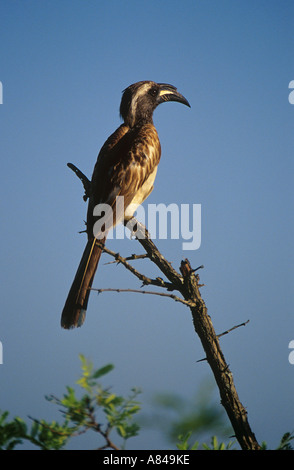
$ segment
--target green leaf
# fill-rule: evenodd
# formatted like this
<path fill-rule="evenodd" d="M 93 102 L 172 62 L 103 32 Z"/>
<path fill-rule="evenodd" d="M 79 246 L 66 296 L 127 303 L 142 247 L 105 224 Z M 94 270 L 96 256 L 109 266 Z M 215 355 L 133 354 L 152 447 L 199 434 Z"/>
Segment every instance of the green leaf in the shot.
<path fill-rule="evenodd" d="M 35 438 L 38 432 L 40 427 L 39 423 L 35 420 L 34 420 L 31 428 L 31 432 L 30 434 L 32 438 Z"/>
<path fill-rule="evenodd" d="M 114 369 L 114 365 L 110 364 L 109 364 L 97 370 L 92 374 L 91 378 L 97 379 L 98 378 L 103 377 L 101 376 L 105 375 Z"/>
<path fill-rule="evenodd" d="M 191 447 L 189 444 L 189 440 L 192 434 L 192 432 L 189 432 L 184 435 L 179 435 L 178 440 L 179 438 L 179 442 L 176 445 L 176 447 L 180 450 L 197 450 L 199 444 L 196 440 L 195 442 Z"/>
<path fill-rule="evenodd" d="M 278 450 L 293 450 L 293 446 L 292 448 L 291 442 L 294 438 L 294 433 L 293 433 L 288 432 L 283 435 L 279 445 L 278 448 Z"/>
<path fill-rule="evenodd" d="M 118 434 L 123 438 L 125 438 L 126 434 L 125 428 L 121 425 L 120 425 L 116 427 Z"/>

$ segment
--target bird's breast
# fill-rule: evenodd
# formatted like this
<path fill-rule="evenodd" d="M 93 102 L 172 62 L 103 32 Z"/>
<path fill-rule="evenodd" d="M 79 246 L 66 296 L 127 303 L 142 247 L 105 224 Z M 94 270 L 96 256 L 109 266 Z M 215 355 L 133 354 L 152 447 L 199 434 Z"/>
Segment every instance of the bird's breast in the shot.
<path fill-rule="evenodd" d="M 157 172 L 157 166 L 156 166 L 153 171 L 146 180 L 143 184 L 137 191 L 135 195 L 130 204 L 126 207 L 125 212 L 125 220 L 132 218 L 136 210 L 144 201 L 150 194 L 152 192 L 155 179 Z"/>

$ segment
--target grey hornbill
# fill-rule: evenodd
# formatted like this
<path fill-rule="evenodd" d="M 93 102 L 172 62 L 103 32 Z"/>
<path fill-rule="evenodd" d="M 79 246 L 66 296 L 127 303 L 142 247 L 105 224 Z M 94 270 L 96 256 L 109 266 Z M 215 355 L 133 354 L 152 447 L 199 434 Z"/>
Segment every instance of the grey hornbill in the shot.
<path fill-rule="evenodd" d="M 90 190 L 86 224 L 88 240 L 76 274 L 63 309 L 61 320 L 61 326 L 67 329 L 81 326 L 84 321 L 91 287 L 101 254 L 103 245 L 106 239 L 108 230 L 116 224 L 131 219 L 136 209 L 151 193 L 161 155 L 161 148 L 159 138 L 153 123 L 153 112 L 160 103 L 171 101 L 176 101 L 190 106 L 187 100 L 172 85 L 147 81 L 141 81 L 130 86 L 124 90 L 121 101 L 120 114 L 124 123 L 106 140 L 99 153 L 90 184 Z M 94 228 L 99 217 L 94 209 L 98 204 L 106 204 L 113 209 L 112 218 L 105 222 L 99 233 L 95 233 Z M 123 196 L 123 203 L 118 210 L 116 202 L 118 196 Z"/>

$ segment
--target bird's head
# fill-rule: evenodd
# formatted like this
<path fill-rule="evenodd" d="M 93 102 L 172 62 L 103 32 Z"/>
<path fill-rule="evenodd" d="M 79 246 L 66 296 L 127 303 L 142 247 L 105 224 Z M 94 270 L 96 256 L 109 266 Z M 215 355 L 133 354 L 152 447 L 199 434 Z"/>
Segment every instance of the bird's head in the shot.
<path fill-rule="evenodd" d="M 123 91 L 123 93 L 120 108 L 120 114 L 126 125 L 133 127 L 148 122 L 152 122 L 153 112 L 158 105 L 164 102 L 171 101 L 176 101 L 184 104 L 190 107 L 189 103 L 184 96 L 180 94 L 174 86 L 163 83 L 158 83 L 151 81 L 141 81 L 131 85 Z"/>

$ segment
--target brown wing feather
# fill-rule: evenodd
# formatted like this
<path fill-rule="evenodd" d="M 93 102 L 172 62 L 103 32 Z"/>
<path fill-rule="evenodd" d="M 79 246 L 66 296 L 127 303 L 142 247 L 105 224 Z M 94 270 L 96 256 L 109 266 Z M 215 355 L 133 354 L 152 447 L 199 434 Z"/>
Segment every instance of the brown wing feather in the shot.
<path fill-rule="evenodd" d="M 91 287 L 102 251 L 101 247 L 97 244 L 93 234 L 93 227 L 96 219 L 93 214 L 94 207 L 100 203 L 109 204 L 113 209 L 114 221 L 123 221 L 125 210 L 132 202 L 141 203 L 151 191 L 161 153 L 160 144 L 156 130 L 152 124 L 147 124 L 138 129 L 131 129 L 123 124 L 109 138 L 100 151 L 94 170 L 91 182 L 91 192 L 89 200 L 87 219 L 87 225 L 88 241 L 62 313 L 61 323 L 64 328 L 70 328 L 83 325 Z M 124 196 L 124 206 L 120 213 L 116 213 L 117 207 L 115 203 L 117 196 Z M 101 242 L 105 243 L 107 232 Z"/>
<path fill-rule="evenodd" d="M 116 212 L 117 208 L 115 204 L 117 196 L 124 196 L 124 211 L 132 203 L 139 191 L 143 188 L 142 193 L 139 198 L 140 204 L 152 190 L 146 186 L 146 196 L 144 193 L 144 184 L 152 174 L 154 174 L 160 159 L 161 153 L 160 143 L 156 129 L 152 124 L 147 124 L 137 129 L 131 129 L 124 125 L 120 126 L 117 130 L 106 142 L 99 154 L 94 170 L 91 183 L 91 195 L 88 208 L 87 223 L 87 229 L 89 238 L 93 237 L 93 226 L 97 218 L 93 216 L 94 207 L 98 204 L 107 204 L 112 207 L 113 213 L 113 221 L 121 222 L 125 214 Z"/>

